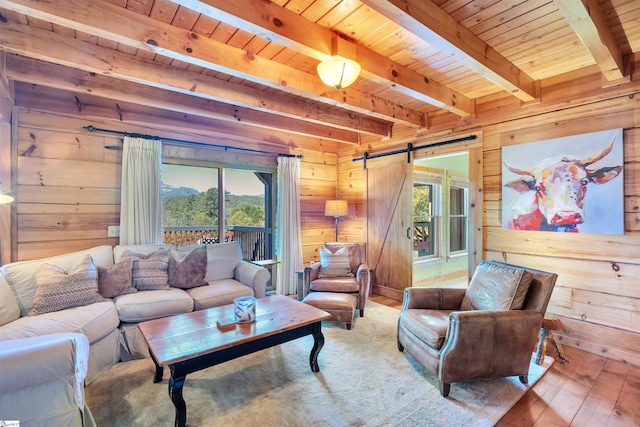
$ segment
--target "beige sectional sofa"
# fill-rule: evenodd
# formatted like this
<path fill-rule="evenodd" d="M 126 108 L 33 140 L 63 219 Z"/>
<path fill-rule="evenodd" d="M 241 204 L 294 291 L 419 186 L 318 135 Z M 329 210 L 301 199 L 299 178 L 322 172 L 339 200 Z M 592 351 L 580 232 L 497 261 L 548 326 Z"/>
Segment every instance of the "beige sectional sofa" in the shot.
<path fill-rule="evenodd" d="M 231 303 L 236 297 L 249 295 L 259 297 L 265 296 L 269 273 L 266 269 L 242 260 L 241 248 L 237 242 L 207 245 L 205 285 L 187 289 L 171 287 L 166 290 L 147 290 L 124 294 L 98 302 L 30 316 L 36 294 L 36 274 L 45 263 L 69 271 L 89 254 L 97 268 L 108 269 L 121 261 L 125 251 L 146 255 L 162 249 L 169 251 L 176 260 L 195 247 L 184 247 L 177 251 L 172 245 L 100 246 L 77 252 L 43 259 L 11 263 L 0 267 L 0 365 L 3 369 L 0 373 L 0 414 L 0 418 L 22 420 L 21 425 L 82 425 L 83 405 L 79 405 L 78 399 L 70 395 L 67 408 L 59 407 L 54 417 L 43 409 L 30 407 L 25 401 L 51 402 L 53 390 L 46 377 L 42 376 L 42 384 L 37 384 L 37 379 L 28 381 L 28 386 L 19 382 L 13 387 L 4 382 L 11 379 L 5 375 L 7 368 L 28 375 L 34 364 L 47 363 L 48 357 L 43 357 L 41 353 L 46 350 L 37 344 L 49 340 L 51 334 L 66 334 L 72 338 L 74 333 L 86 336 L 89 346 L 88 360 L 84 361 L 86 372 L 85 384 L 91 382 L 120 360 L 149 357 L 147 346 L 137 327 L 139 322 Z M 65 412 L 76 415 L 75 424 L 59 423 L 66 417 L 61 415 Z M 15 399 L 23 400 L 26 406 L 16 405 Z M 57 352 L 50 357 L 60 356 L 63 352 Z M 25 387 L 23 394 L 18 391 L 19 387 Z M 67 358 L 77 357 L 73 351 Z M 27 338 L 42 337 L 30 342 Z"/>

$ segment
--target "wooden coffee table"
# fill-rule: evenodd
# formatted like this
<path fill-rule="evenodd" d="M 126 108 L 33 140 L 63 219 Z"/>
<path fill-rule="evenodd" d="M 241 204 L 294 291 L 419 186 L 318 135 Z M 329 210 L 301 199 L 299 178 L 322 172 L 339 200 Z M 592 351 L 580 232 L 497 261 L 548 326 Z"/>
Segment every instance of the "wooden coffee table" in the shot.
<path fill-rule="evenodd" d="M 216 322 L 233 319 L 233 304 L 168 317 L 139 323 L 139 327 L 148 344 L 156 369 L 153 381 L 158 383 L 162 380 L 164 364 L 169 366 L 171 373 L 168 386 L 169 396 L 176 409 L 175 426 L 185 427 L 186 423 L 186 406 L 182 393 L 186 375 L 242 356 L 308 335 L 312 335 L 315 341 L 310 354 L 310 367 L 313 372 L 319 372 L 318 355 L 324 344 L 324 337 L 321 330 L 321 321 L 330 318 L 330 314 L 314 307 L 285 296 L 277 295 L 256 300 L 256 321 L 252 323 L 232 325 L 230 329 L 219 329 Z"/>

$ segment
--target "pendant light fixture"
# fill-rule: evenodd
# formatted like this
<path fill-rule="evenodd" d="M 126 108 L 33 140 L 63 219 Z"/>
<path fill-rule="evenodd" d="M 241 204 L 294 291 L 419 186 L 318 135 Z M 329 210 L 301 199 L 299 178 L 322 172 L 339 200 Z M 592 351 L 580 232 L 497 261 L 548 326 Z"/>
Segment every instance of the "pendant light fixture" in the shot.
<path fill-rule="evenodd" d="M 320 62 L 317 66 L 317 71 L 320 78 L 326 85 L 339 89 L 346 88 L 355 82 L 361 72 L 361 67 L 355 60 L 351 59 L 356 57 L 356 46 L 353 42 L 347 41 L 337 36 L 332 39 L 331 52 L 332 56 Z"/>
<path fill-rule="evenodd" d="M 330 57 L 330 59 L 320 62 L 317 66 L 318 75 L 323 82 L 329 86 L 339 89 L 345 88 L 353 84 L 359 75 L 361 68 L 359 64 L 355 61 L 337 55 Z"/>
<path fill-rule="evenodd" d="M 11 195 L 0 189 L 0 204 L 6 204 L 11 203 L 15 200 L 14 199 Z"/>

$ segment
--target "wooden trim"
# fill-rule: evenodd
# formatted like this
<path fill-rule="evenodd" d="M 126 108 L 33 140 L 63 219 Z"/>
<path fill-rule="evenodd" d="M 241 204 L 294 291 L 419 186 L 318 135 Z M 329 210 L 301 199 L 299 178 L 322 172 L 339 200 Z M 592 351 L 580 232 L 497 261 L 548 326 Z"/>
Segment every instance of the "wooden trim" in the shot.
<path fill-rule="evenodd" d="M 8 123 L 0 123 L 0 188 L 11 191 L 12 187 L 11 172 L 11 150 L 11 125 Z M 8 263 L 12 261 L 11 249 L 12 235 L 12 204 L 4 204 L 0 206 L 0 265 Z"/>
<path fill-rule="evenodd" d="M 404 290 L 395 289 L 379 285 L 372 285 L 372 293 L 390 298 L 399 301 L 403 301 Z"/>

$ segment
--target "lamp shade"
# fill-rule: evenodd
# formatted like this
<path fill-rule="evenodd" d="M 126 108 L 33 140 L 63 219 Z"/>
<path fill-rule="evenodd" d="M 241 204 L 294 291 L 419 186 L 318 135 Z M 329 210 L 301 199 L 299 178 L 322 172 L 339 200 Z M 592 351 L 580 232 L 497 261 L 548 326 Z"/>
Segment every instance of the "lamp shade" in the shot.
<path fill-rule="evenodd" d="M 14 198 L 8 194 L 1 190 L 0 191 L 0 204 L 5 204 L 12 203 L 14 200 Z"/>
<path fill-rule="evenodd" d="M 355 82 L 361 70 L 361 66 L 356 62 L 350 59 L 345 58 L 336 55 L 327 60 L 320 62 L 317 66 L 318 75 L 324 83 L 337 89 L 346 88 Z"/>
<path fill-rule="evenodd" d="M 346 216 L 348 212 L 347 200 L 327 200 L 325 203 L 325 216 L 331 216 L 335 217 Z"/>

